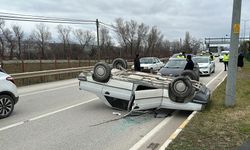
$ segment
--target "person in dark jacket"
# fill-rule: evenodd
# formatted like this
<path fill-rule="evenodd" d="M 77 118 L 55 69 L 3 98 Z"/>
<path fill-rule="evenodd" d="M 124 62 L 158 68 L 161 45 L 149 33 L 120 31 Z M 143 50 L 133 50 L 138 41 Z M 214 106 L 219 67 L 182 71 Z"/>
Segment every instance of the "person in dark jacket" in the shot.
<path fill-rule="evenodd" d="M 194 66 L 194 63 L 193 63 L 191 55 L 187 55 L 187 60 L 186 58 L 187 62 L 186 65 L 184 69 L 185 70 L 193 70 Z"/>
<path fill-rule="evenodd" d="M 241 70 L 244 65 L 244 55 L 241 51 L 240 54 L 238 56 L 238 63 L 237 64 L 240 69 Z"/>
<path fill-rule="evenodd" d="M 134 60 L 134 70 L 137 71 L 141 71 L 140 65 L 140 61 L 139 54 L 137 54 L 135 59 Z"/>

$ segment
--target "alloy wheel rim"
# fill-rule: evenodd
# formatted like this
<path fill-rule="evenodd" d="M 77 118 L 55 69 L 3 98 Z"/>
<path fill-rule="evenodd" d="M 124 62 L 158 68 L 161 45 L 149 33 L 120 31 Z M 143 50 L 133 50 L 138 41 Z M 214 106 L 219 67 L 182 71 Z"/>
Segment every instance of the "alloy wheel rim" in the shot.
<path fill-rule="evenodd" d="M 11 100 L 8 98 L 4 98 L 6 97 L 0 99 L 0 115 L 3 116 L 8 115 L 10 111 L 11 111 L 13 106 Z"/>

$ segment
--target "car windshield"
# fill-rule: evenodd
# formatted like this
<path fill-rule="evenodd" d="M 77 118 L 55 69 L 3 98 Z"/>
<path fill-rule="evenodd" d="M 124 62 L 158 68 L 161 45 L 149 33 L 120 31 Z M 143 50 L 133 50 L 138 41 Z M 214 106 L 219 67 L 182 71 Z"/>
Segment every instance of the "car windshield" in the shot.
<path fill-rule="evenodd" d="M 174 60 L 169 60 L 164 67 L 167 68 L 184 68 L 186 64 L 186 60 L 184 59 L 172 59 Z"/>
<path fill-rule="evenodd" d="M 194 57 L 193 60 L 198 63 L 208 63 L 209 62 L 209 58 L 205 57 Z"/>
<path fill-rule="evenodd" d="M 153 63 L 153 59 L 151 58 L 141 58 L 140 61 L 141 64 L 152 64 Z"/>

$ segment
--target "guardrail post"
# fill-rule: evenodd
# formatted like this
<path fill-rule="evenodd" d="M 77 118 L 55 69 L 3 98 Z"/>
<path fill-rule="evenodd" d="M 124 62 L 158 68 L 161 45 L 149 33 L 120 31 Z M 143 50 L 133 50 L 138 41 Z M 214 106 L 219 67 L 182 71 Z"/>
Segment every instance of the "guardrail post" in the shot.
<path fill-rule="evenodd" d="M 57 60 L 55 56 L 54 57 L 54 69 L 57 69 Z"/>
<path fill-rule="evenodd" d="M 80 56 L 78 56 L 78 67 L 80 67 L 81 66 L 80 61 Z"/>
<path fill-rule="evenodd" d="M 22 72 L 25 72 L 24 60 L 23 59 L 21 60 L 22 66 Z"/>
<path fill-rule="evenodd" d="M 70 62 L 69 57 L 67 57 L 68 65 L 69 69 L 70 67 Z"/>

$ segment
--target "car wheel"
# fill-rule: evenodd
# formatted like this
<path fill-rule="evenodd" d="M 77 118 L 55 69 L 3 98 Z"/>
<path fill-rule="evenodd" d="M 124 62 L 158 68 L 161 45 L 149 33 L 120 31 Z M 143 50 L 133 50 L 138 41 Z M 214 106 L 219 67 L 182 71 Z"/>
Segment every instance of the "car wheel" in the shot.
<path fill-rule="evenodd" d="M 190 96 L 193 90 L 193 87 L 191 82 L 189 78 L 181 76 L 176 78 L 170 83 L 170 84 L 169 88 L 172 95 L 179 98 L 179 99 L 184 100 L 185 98 Z"/>
<path fill-rule="evenodd" d="M 180 74 L 183 76 L 189 77 L 192 81 L 193 80 L 199 81 L 199 76 L 195 74 L 195 72 L 191 70 L 185 70 Z"/>
<path fill-rule="evenodd" d="M 213 71 L 212 73 L 215 73 L 215 67 Z"/>
<path fill-rule="evenodd" d="M 0 119 L 8 117 L 13 111 L 14 107 L 14 102 L 13 98 L 7 95 L 0 95 Z"/>
<path fill-rule="evenodd" d="M 128 67 L 127 63 L 124 59 L 120 58 L 118 58 L 114 59 L 114 61 L 112 63 L 112 67 L 117 69 L 121 69 L 122 66 L 123 69 L 127 69 Z"/>
<path fill-rule="evenodd" d="M 97 63 L 94 67 L 93 75 L 93 79 L 98 82 L 108 82 L 109 79 L 111 75 L 111 69 L 109 65 L 103 62 L 101 62 Z"/>

